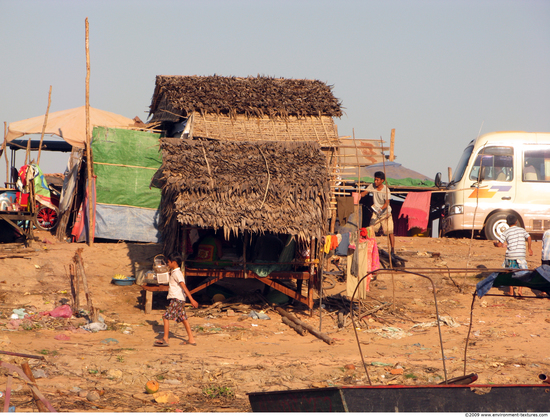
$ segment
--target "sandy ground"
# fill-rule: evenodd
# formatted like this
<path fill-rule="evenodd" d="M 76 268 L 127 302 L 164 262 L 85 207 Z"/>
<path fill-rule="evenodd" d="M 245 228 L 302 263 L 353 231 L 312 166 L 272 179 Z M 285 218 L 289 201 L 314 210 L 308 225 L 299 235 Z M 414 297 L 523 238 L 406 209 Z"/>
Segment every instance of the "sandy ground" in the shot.
<path fill-rule="evenodd" d="M 251 294 L 263 286 L 253 279 L 239 283 L 243 296 L 231 307 L 213 307 L 208 295 L 199 296 L 200 309 L 188 309 L 197 346 L 179 345 L 186 337 L 183 327 L 172 323 L 170 347 L 153 347 L 153 341 L 161 335 L 165 293 L 156 293 L 152 313 L 147 315 L 142 311 L 140 286 L 116 286 L 110 283 L 114 273 L 133 275 L 133 262 L 150 262 L 161 251 L 158 245 L 120 243 L 70 244 L 59 242 L 49 233 L 41 233 L 29 250 L 13 244 L 0 244 L 0 351 L 44 356 L 44 361 L 1 354 L 1 360 L 12 365 L 28 361 L 36 377 L 38 388 L 58 411 L 158 412 L 162 411 L 239 412 L 251 411 L 247 392 L 295 389 L 341 385 L 368 384 L 352 323 L 338 329 L 337 294 L 345 294 L 345 283 L 339 282 L 325 293 L 328 298 L 320 320 L 318 304 L 311 317 L 303 305 L 285 308 L 303 321 L 319 328 L 336 341 L 331 346 L 310 334 L 301 336 L 281 322 L 281 316 Z M 373 281 L 363 308 L 374 312 L 358 324 L 357 335 L 372 384 L 397 384 L 414 385 L 441 382 L 444 376 L 431 284 L 428 280 L 410 275 L 385 274 Z M 523 294 L 534 298 L 485 297 L 474 302 L 472 331 L 468 346 L 466 372 L 479 374 L 478 383 L 536 384 L 540 373 L 550 374 L 550 300 L 537 298 L 531 290 L 525 289 Z M 482 279 L 474 275 L 433 273 L 429 275 L 435 283 L 439 312 L 448 322 L 442 326 L 445 363 L 448 378 L 464 375 L 464 352 L 475 283 Z M 408 260 L 407 267 L 501 267 L 504 250 L 481 240 L 396 237 L 397 252 Z M 10 321 L 13 309 L 24 308 L 29 313 L 49 312 L 70 298 L 69 266 L 77 248 L 83 248 L 83 258 L 93 304 L 100 310 L 109 329 L 93 333 L 83 331 L 79 326 L 87 323 L 83 317 L 67 319 L 35 316 L 18 324 Z M 37 411 L 27 386 L 20 378 L 14 377 L 11 403 L 19 411 Z M 144 384 L 152 378 L 160 382 L 160 392 L 155 396 L 144 393 Z M 535 256 L 527 258 L 531 268 L 539 265 L 541 242 L 534 242 Z M 271 319 L 261 320 L 249 318 L 250 309 L 265 312 Z M 0 390 L 4 393 L 7 383 L 7 370 L 1 369 Z M 502 291 L 493 288 L 490 294 L 503 295 Z M 385 238 L 380 238 L 381 246 L 385 247 Z M 82 306 L 87 303 L 81 293 Z"/>

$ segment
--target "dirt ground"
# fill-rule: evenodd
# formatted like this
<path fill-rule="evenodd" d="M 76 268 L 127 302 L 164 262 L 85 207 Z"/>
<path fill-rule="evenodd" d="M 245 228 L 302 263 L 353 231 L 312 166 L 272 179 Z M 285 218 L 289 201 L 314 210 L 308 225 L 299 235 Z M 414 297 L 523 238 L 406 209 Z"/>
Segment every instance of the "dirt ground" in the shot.
<path fill-rule="evenodd" d="M 115 274 L 133 275 L 134 262 L 150 262 L 160 251 L 159 245 L 119 243 L 70 244 L 58 241 L 50 233 L 41 233 L 29 249 L 13 244 L 0 244 L 0 351 L 44 356 L 44 360 L 1 354 L 1 361 L 18 365 L 27 361 L 36 377 L 37 387 L 57 411 L 136 412 L 184 411 L 211 412 L 251 412 L 247 393 L 254 392 L 346 385 L 368 384 L 353 326 L 348 318 L 344 327 L 338 328 L 338 295 L 345 294 L 345 283 L 338 281 L 334 287 L 325 291 L 325 308 L 319 318 L 318 302 L 312 316 L 304 305 L 285 306 L 286 310 L 333 338 L 335 343 L 330 345 L 310 334 L 302 337 L 282 322 L 280 315 L 260 300 L 254 292 L 264 286 L 252 279 L 235 284 L 244 290 L 231 306 L 221 304 L 212 308 L 211 297 L 204 293 L 198 297 L 200 309 L 187 309 L 198 346 L 179 345 L 186 337 L 183 327 L 171 322 L 170 347 L 154 347 L 152 342 L 161 335 L 166 293 L 155 294 L 152 314 L 144 314 L 139 286 L 115 286 L 110 281 Z M 538 298 L 531 290 L 524 289 L 524 299 L 502 297 L 503 290 L 492 289 L 489 293 L 499 296 L 476 299 L 473 305 L 473 326 L 468 346 L 466 370 L 464 374 L 464 351 L 475 284 L 482 278 L 475 275 L 430 273 L 435 285 L 439 312 L 446 322 L 441 328 L 448 378 L 477 372 L 480 384 L 536 384 L 540 373 L 550 374 L 550 300 Z M 395 384 L 414 385 L 442 382 L 444 373 L 431 284 L 427 279 L 403 274 L 377 276 L 361 306 L 373 312 L 357 324 L 358 339 L 372 385 Z M 501 267 L 504 251 L 487 241 L 444 238 L 396 237 L 397 253 L 407 260 L 406 267 Z M 96 332 L 83 331 L 86 318 L 63 319 L 37 315 L 52 310 L 70 299 L 69 267 L 78 248 L 83 248 L 82 256 L 93 305 L 99 309 L 109 329 Z M 26 383 L 16 376 L 13 381 L 11 404 L 19 411 L 37 411 Z M 541 241 L 533 243 L 534 256 L 527 258 L 531 269 L 540 264 Z M 156 396 L 144 392 L 145 383 L 152 379 L 159 381 L 160 389 Z M 34 315 L 22 321 L 10 320 L 14 308 Z M 268 314 L 269 320 L 252 319 L 249 315 L 251 309 Z M 5 392 L 8 370 L 2 369 L 0 391 Z M 386 248 L 385 238 L 380 238 L 381 247 Z M 81 306 L 87 305 L 81 292 Z"/>

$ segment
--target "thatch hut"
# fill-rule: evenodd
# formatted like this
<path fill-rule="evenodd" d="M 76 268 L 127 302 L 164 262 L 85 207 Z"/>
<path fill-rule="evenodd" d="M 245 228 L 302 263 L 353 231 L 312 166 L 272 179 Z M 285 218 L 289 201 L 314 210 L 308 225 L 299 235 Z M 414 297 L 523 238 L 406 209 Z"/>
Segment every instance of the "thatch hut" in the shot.
<path fill-rule="evenodd" d="M 314 259 L 319 238 L 326 233 L 330 192 L 328 163 L 321 147 L 338 142 L 338 134 L 333 119 L 342 115 L 340 103 L 332 94 L 331 87 L 319 81 L 250 77 L 246 78 L 211 76 L 157 76 L 156 85 L 150 108 L 150 123 L 156 123 L 168 135 L 160 141 L 164 160 L 159 172 L 162 182 L 162 207 L 161 225 L 166 253 L 185 248 L 189 235 L 179 233 L 181 229 L 200 228 L 223 232 L 225 237 L 273 234 L 292 236 L 310 249 L 310 258 Z M 299 269 L 293 268 L 286 277 L 309 279 L 318 272 L 309 260 Z M 245 255 L 243 262 L 243 277 L 256 277 L 272 287 L 276 287 L 269 277 L 259 277 L 246 270 L 247 260 Z M 307 299 L 283 289 L 279 290 L 312 306 L 311 281 Z M 201 272 L 188 268 L 189 274 L 221 277 L 227 273 Z"/>

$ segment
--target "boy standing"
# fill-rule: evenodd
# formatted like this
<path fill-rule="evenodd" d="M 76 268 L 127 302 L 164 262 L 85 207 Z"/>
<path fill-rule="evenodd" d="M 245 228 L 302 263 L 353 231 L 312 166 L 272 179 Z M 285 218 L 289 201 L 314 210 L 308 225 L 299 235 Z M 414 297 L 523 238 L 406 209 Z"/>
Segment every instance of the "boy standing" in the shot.
<path fill-rule="evenodd" d="M 367 193 L 372 192 L 374 201 L 373 208 L 374 213 L 370 223 L 376 233 L 381 226 L 384 235 L 388 235 L 390 241 L 391 253 L 394 254 L 394 225 L 391 212 L 390 199 L 391 194 L 388 188 L 384 183 L 385 179 L 385 174 L 381 170 L 374 173 L 374 185 L 370 184 L 365 190 L 361 192 L 361 197 L 364 197 Z"/>
<path fill-rule="evenodd" d="M 531 248 L 532 239 L 525 229 L 517 225 L 518 221 L 516 216 L 512 214 L 509 214 L 506 219 L 509 228 L 503 232 L 498 241 L 494 241 L 494 245 L 498 247 L 504 247 L 506 248 L 504 268 L 527 269 L 526 252 L 525 240 L 527 239 L 527 246 L 530 256 L 532 256 L 533 252 Z M 513 289 L 510 287 L 507 294 L 513 296 L 514 294 Z M 522 288 L 518 287 L 518 295 L 522 297 Z"/>
<path fill-rule="evenodd" d="M 179 254 L 174 253 L 168 257 L 168 265 L 171 269 L 171 273 L 169 281 L 169 286 L 168 299 L 170 302 L 169 306 L 163 315 L 164 331 L 164 336 L 162 340 L 155 341 L 154 345 L 160 347 L 169 347 L 169 320 L 176 320 L 176 323 L 182 322 L 188 335 L 188 340 L 181 343 L 183 345 L 188 344 L 196 346 L 196 344 L 185 310 L 186 295 L 193 307 L 198 308 L 198 303 L 194 299 L 185 284 L 185 278 L 180 267 L 183 261 Z"/>

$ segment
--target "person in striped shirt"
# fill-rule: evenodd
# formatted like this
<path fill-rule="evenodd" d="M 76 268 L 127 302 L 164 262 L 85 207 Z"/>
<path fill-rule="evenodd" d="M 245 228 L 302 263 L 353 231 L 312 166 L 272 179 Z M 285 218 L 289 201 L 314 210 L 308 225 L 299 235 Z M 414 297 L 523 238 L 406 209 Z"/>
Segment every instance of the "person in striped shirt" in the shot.
<path fill-rule="evenodd" d="M 498 247 L 506 247 L 505 259 L 503 267 L 508 268 L 523 269 L 527 269 L 528 267 L 526 259 L 526 249 L 525 240 L 527 240 L 527 250 L 529 251 L 529 255 L 532 256 L 533 252 L 531 246 L 532 241 L 530 236 L 525 229 L 517 225 L 518 221 L 517 217 L 513 214 L 509 214 L 506 219 L 509 228 L 503 232 L 498 241 L 494 241 L 494 245 Z M 506 294 L 513 296 L 514 292 L 511 286 Z M 518 295 L 522 297 L 522 288 L 518 287 Z"/>
<path fill-rule="evenodd" d="M 543 236 L 542 243 L 541 265 L 550 265 L 550 229 L 546 230 Z"/>
<path fill-rule="evenodd" d="M 550 265 L 550 229 L 546 230 L 543 236 L 542 243 L 541 264 L 542 265 Z M 546 296 L 547 297 L 549 296 L 547 292 L 541 292 L 541 296 Z"/>

